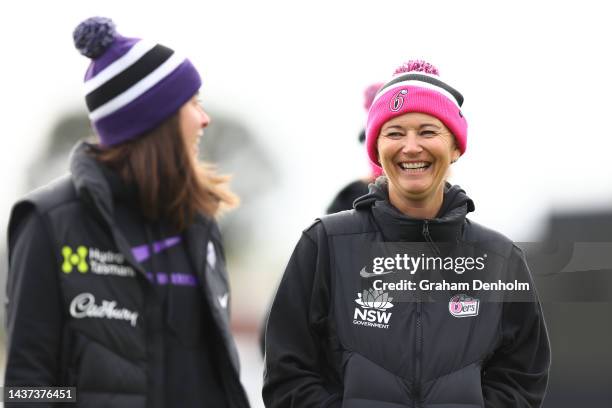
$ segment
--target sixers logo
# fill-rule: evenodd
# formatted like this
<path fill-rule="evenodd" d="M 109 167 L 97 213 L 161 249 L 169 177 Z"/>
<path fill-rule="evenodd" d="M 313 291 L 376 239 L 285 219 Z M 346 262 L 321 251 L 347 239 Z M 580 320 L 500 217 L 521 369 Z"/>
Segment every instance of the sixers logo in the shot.
<path fill-rule="evenodd" d="M 392 112 L 396 112 L 400 110 L 404 103 L 404 97 L 406 96 L 408 92 L 406 89 L 402 89 L 395 94 L 393 98 L 389 103 L 389 107 Z"/>
<path fill-rule="evenodd" d="M 464 294 L 458 294 L 450 298 L 449 305 L 449 311 L 451 315 L 458 318 L 474 316 L 477 316 L 479 311 L 479 299 L 473 298 L 468 296 Z"/>

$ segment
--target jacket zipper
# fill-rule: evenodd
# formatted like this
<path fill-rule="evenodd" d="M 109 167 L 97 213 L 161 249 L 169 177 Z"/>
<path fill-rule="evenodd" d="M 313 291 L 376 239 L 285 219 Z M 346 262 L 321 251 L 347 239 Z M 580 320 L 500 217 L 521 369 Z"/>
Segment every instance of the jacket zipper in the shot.
<path fill-rule="evenodd" d="M 423 227 L 422 234 L 427 242 L 428 242 L 435 253 L 439 256 L 441 255 L 439 249 L 435 244 L 432 238 L 431 237 L 429 230 L 429 220 L 424 220 L 423 223 Z"/>
<path fill-rule="evenodd" d="M 415 379 L 414 402 L 414 407 L 417 408 L 421 406 L 421 382 L 422 360 L 423 339 L 422 316 L 422 305 L 420 292 L 417 288 L 416 295 L 416 325 L 415 329 L 416 333 L 415 368 Z M 437 248 L 433 242 L 429 230 L 429 221 L 424 219 L 423 224 L 422 234 L 427 242 L 431 244 L 437 254 L 438 253 Z"/>

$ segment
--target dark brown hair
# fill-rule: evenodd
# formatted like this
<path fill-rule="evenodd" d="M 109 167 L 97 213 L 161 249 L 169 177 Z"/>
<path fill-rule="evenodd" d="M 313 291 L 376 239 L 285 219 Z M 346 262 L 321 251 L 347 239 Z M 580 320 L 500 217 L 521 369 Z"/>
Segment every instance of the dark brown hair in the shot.
<path fill-rule="evenodd" d="M 193 220 L 197 213 L 213 216 L 218 215 L 222 210 L 236 207 L 239 201 L 237 196 L 229 190 L 228 184 L 230 177 L 216 174 L 214 166 L 199 162 L 189 150 L 181 133 L 179 123 L 178 112 L 150 132 L 134 140 L 112 147 L 97 147 L 90 152 L 98 161 L 117 172 L 125 183 L 137 186 L 140 209 L 145 217 L 151 220 L 168 219 L 177 231 L 183 231 Z"/>

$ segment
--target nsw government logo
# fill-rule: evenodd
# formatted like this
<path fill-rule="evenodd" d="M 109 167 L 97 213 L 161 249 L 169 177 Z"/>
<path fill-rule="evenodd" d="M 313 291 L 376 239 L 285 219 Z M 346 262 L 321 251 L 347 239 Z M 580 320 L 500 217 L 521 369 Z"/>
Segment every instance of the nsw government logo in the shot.
<path fill-rule="evenodd" d="M 354 300 L 359 306 L 354 308 L 353 324 L 386 329 L 389 329 L 389 323 L 392 313 L 385 310 L 392 308 L 393 304 L 390 302 L 394 299 L 386 293 L 382 291 L 371 289 L 362 291 L 362 293 L 357 293 L 357 299 Z"/>
<path fill-rule="evenodd" d="M 477 316 L 479 312 L 479 299 L 473 298 L 468 296 L 464 294 L 458 294 L 450 298 L 449 304 L 449 311 L 452 316 L 459 318 Z"/>

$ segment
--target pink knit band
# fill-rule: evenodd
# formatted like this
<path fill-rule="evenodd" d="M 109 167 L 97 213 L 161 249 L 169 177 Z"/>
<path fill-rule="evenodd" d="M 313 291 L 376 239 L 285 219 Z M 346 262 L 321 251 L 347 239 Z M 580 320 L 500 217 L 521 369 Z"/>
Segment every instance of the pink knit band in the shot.
<path fill-rule="evenodd" d="M 442 89 L 438 91 L 435 86 L 418 86 L 399 83 L 382 90 L 377 96 L 369 110 L 366 129 L 366 148 L 371 162 L 375 165 L 380 167 L 377 156 L 377 140 L 382 126 L 388 121 L 398 116 L 411 112 L 416 112 L 428 114 L 437 118 L 451 131 L 457 141 L 457 145 L 462 155 L 465 151 L 467 146 L 467 123 L 460 110 L 459 103 L 452 96 Z"/>

